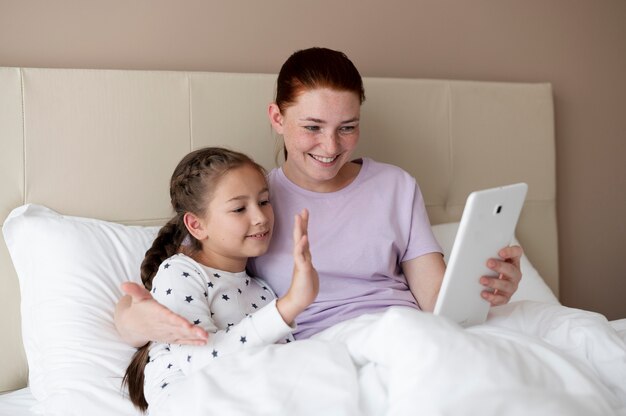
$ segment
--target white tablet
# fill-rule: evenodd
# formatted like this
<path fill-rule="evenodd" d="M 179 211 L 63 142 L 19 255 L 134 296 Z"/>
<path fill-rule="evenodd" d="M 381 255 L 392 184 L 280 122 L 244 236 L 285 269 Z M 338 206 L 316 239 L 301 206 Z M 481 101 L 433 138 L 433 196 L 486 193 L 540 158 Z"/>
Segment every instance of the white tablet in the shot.
<path fill-rule="evenodd" d="M 483 323 L 486 319 L 490 306 L 489 302 L 481 297 L 481 292 L 486 289 L 479 281 L 481 276 L 497 276 L 486 264 L 489 258 L 498 258 L 497 252 L 504 247 L 510 245 L 527 191 L 527 183 L 519 183 L 501 187 L 475 191 L 468 196 L 451 253 L 433 314 L 446 316 L 464 327 Z"/>

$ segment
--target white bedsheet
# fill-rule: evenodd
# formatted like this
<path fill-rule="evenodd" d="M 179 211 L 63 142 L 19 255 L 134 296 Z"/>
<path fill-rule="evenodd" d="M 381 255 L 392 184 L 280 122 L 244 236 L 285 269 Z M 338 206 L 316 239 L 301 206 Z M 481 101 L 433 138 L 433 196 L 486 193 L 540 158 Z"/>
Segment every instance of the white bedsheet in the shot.
<path fill-rule="evenodd" d="M 20 389 L 12 392 L 0 394 L 0 416 L 33 416 L 42 414 L 36 401 L 29 388 Z"/>
<path fill-rule="evenodd" d="M 312 340 L 248 351 L 234 357 L 226 357 L 188 380 L 173 404 L 170 414 L 199 415 L 208 410 L 231 415 L 380 415 L 384 414 L 467 415 L 626 415 L 626 318 L 609 323 L 600 315 L 551 304 L 520 302 L 493 309 L 487 324 L 463 330 L 439 318 L 398 307 L 378 316 L 368 315 L 334 327 Z M 41 414 L 27 388 L 0 396 L 0 415 L 31 416 Z M 93 414 L 108 415 L 107 409 L 97 408 Z"/>
<path fill-rule="evenodd" d="M 465 330 L 443 319 L 408 308 L 391 308 L 383 314 L 363 316 L 331 328 L 310 341 L 297 342 L 288 346 L 248 352 L 208 367 L 188 380 L 179 390 L 169 414 L 203 415 L 227 408 L 232 415 L 264 414 L 279 415 L 411 415 L 415 414 L 436 415 L 601 415 L 626 414 L 626 345 L 603 316 L 557 305 L 534 302 L 518 302 L 492 309 L 488 323 Z"/>

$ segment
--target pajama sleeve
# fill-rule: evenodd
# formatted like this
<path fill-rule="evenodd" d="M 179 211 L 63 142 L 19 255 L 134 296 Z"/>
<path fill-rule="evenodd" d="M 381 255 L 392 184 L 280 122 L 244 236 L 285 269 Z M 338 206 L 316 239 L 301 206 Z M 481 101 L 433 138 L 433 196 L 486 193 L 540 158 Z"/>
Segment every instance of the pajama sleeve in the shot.
<path fill-rule="evenodd" d="M 171 344 L 168 347 L 181 370 L 187 375 L 220 357 L 235 353 L 248 348 L 272 344 L 289 336 L 293 329 L 284 322 L 276 307 L 276 299 L 261 307 L 253 306 L 251 313 L 247 312 L 248 307 L 237 299 L 235 295 L 228 295 L 219 291 L 219 282 L 213 282 L 193 263 L 182 260 L 176 260 L 163 263 L 153 281 L 153 297 L 159 302 L 196 325 L 200 326 L 209 333 L 208 343 L 203 346 L 196 346 Z M 221 308 L 220 312 L 240 318 L 239 322 L 233 322 L 221 327 L 213 318 L 212 306 Z"/>

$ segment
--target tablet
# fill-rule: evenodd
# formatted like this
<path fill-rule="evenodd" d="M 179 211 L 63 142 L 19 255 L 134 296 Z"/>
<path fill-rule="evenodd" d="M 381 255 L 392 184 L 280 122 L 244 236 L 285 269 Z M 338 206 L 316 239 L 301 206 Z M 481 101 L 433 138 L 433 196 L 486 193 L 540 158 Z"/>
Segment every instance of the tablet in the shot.
<path fill-rule="evenodd" d="M 473 192 L 468 196 L 446 269 L 433 314 L 444 316 L 465 327 L 484 323 L 491 304 L 481 297 L 481 292 L 486 289 L 479 281 L 481 276 L 498 276 L 485 265 L 489 258 L 498 258 L 497 252 L 504 247 L 510 245 L 527 191 L 527 184 L 519 183 L 501 187 L 482 190 Z"/>

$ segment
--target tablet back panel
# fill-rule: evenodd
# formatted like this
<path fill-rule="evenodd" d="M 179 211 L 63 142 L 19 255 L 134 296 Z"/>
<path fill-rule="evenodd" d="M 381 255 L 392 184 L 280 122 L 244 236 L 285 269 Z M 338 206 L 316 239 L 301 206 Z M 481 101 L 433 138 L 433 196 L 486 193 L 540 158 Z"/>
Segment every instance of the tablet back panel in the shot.
<path fill-rule="evenodd" d="M 469 326 L 483 323 L 487 316 L 490 304 L 480 296 L 485 287 L 479 283 L 480 277 L 486 275 L 497 276 L 486 264 L 489 258 L 498 258 L 497 254 L 500 249 L 509 245 L 514 235 L 515 228 L 522 208 L 528 187 L 525 182 L 473 192 L 468 196 L 437 301 L 433 313 L 448 317 L 463 326 Z"/>

